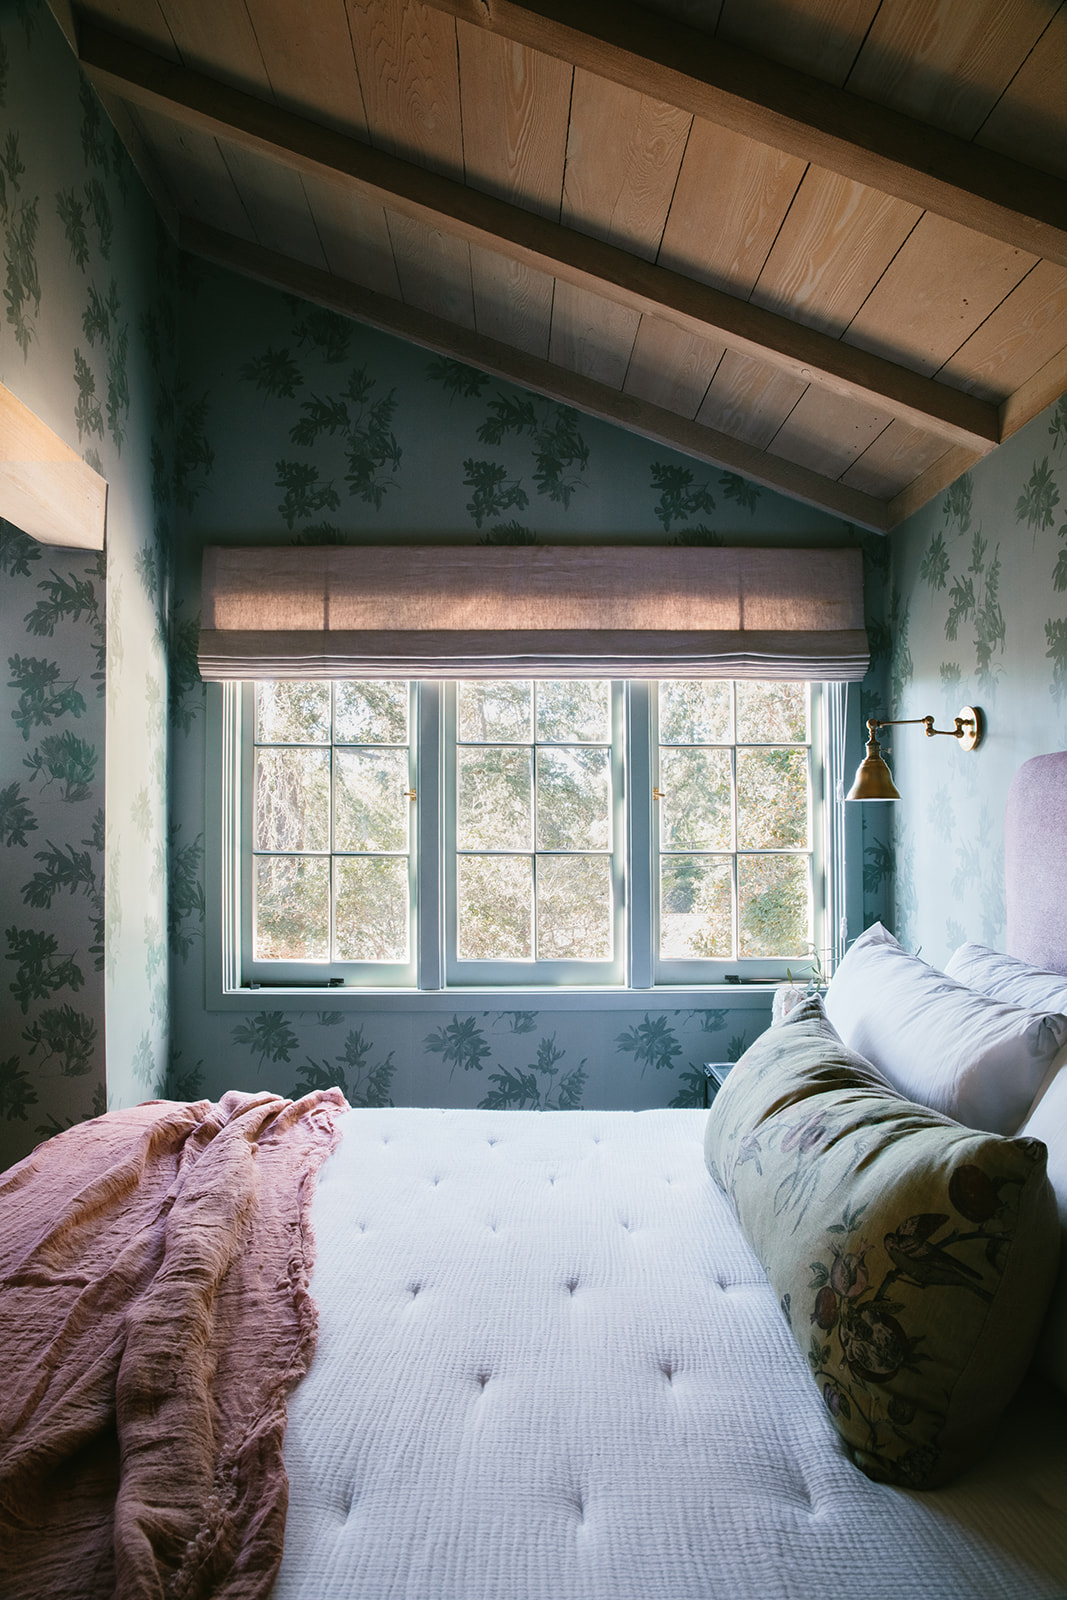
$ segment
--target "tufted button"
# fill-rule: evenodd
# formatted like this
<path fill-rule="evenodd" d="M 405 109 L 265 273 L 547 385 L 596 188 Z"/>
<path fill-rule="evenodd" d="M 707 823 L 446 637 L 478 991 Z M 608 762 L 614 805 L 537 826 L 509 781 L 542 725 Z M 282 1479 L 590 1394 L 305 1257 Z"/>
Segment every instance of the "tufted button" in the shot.
<path fill-rule="evenodd" d="M 572 1276 L 565 1281 L 565 1286 L 572 1297 L 573 1296 L 578 1285 L 578 1278 Z"/>

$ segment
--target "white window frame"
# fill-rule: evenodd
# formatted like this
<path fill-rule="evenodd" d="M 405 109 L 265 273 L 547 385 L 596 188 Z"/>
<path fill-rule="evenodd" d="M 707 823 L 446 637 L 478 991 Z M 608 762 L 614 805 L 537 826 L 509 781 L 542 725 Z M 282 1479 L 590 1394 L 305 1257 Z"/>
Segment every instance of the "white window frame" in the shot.
<path fill-rule="evenodd" d="M 455 963 L 447 960 L 446 942 L 455 925 L 447 883 L 443 802 L 454 765 L 447 732 L 450 686 L 428 680 L 416 684 L 413 847 L 416 880 L 412 958 L 404 972 L 386 974 L 378 963 L 367 963 L 361 972 L 300 962 L 255 978 L 242 963 L 242 947 L 247 945 L 247 920 L 241 897 L 242 798 L 250 782 L 247 697 L 238 683 L 209 683 L 205 780 L 207 815 L 205 955 L 209 1009 L 249 1009 L 266 1003 L 287 1008 L 359 1005 L 375 1009 L 436 1008 L 481 997 L 499 1006 L 540 993 L 566 1009 L 600 995 L 612 1008 L 655 1004 L 654 995 L 670 1005 L 706 1004 L 709 989 L 730 994 L 732 1005 L 766 1007 L 765 983 L 808 973 L 803 961 L 705 961 L 663 964 L 655 959 L 655 906 L 658 898 L 655 841 L 656 683 L 629 679 L 613 699 L 613 734 L 622 744 L 621 777 L 615 788 L 615 828 L 623 830 L 625 865 L 615 907 L 615 957 L 611 973 L 551 970 L 584 967 L 586 963 Z M 842 774 L 845 731 L 845 685 L 812 685 L 812 799 L 815 942 L 823 975 L 831 973 L 843 947 L 844 905 Z"/>
<path fill-rule="evenodd" d="M 269 987 L 314 983 L 321 988 L 332 984 L 356 987 L 412 987 L 417 985 L 418 871 L 419 854 L 416 813 L 409 809 L 408 889 L 409 953 L 408 961 L 255 961 L 252 951 L 254 872 L 242 870 L 239 878 L 242 966 L 243 981 Z M 255 683 L 247 682 L 240 685 L 241 766 L 240 837 L 250 838 L 253 826 L 256 739 L 255 718 Z M 408 792 L 417 798 L 410 804 L 417 805 L 419 714 L 418 684 L 409 683 Z M 334 817 L 331 805 L 329 850 L 315 853 L 334 859 L 333 838 Z M 271 852 L 250 851 L 253 862 L 258 854 Z M 316 745 L 296 748 L 323 748 Z"/>
<path fill-rule="evenodd" d="M 508 986 L 517 987 L 625 987 L 627 971 L 626 948 L 626 787 L 625 683 L 613 680 L 610 684 L 612 811 L 612 849 L 609 855 L 612 899 L 612 957 L 602 960 L 474 961 L 460 959 L 458 952 L 456 887 L 458 877 L 451 867 L 457 855 L 455 803 L 457 754 L 457 683 L 443 685 L 443 788 L 442 847 L 445 920 L 443 957 L 446 987 Z"/>
<path fill-rule="evenodd" d="M 791 956 L 771 958 L 669 958 L 654 954 L 653 975 L 655 986 L 701 983 L 714 973 L 711 981 L 782 979 L 794 971 L 805 971 L 816 956 L 823 969 L 830 965 L 829 935 L 831 834 L 826 826 L 829 728 L 827 685 L 809 684 L 808 737 L 803 746 L 808 752 L 808 811 L 811 833 L 805 849 L 758 851 L 738 849 L 713 853 L 733 857 L 735 918 L 738 914 L 737 875 L 739 857 L 757 854 L 788 854 L 810 858 L 812 948 Z M 659 867 L 662 858 L 659 837 L 659 814 L 655 814 L 652 840 L 653 882 L 651 918 L 654 951 L 658 952 L 661 899 L 659 892 Z M 652 696 L 651 754 L 654 796 L 666 782 L 661 775 L 657 696 Z M 742 742 L 720 746 L 733 752 L 733 791 L 736 800 L 736 762 L 738 749 L 759 748 Z M 790 747 L 768 741 L 767 748 Z"/>

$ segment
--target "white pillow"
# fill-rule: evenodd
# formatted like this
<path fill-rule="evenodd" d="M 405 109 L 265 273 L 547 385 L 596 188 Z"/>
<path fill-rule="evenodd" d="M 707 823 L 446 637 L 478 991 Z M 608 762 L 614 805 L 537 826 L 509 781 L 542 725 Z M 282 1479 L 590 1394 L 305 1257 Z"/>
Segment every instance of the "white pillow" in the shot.
<path fill-rule="evenodd" d="M 946 966 L 946 973 L 982 995 L 1027 1008 L 1067 1012 L 1067 976 L 1038 969 L 1015 957 L 997 952 L 977 943 L 966 943 L 956 950 Z"/>
<path fill-rule="evenodd" d="M 1041 1139 L 1048 1148 L 1048 1178 L 1055 1192 L 1061 1228 L 1061 1255 L 1059 1272 L 1037 1353 L 1037 1363 L 1046 1376 L 1067 1393 L 1067 1066 L 1060 1069 L 1020 1131 L 1020 1135 Z"/>
<path fill-rule="evenodd" d="M 874 924 L 855 941 L 833 977 L 826 996 L 826 1012 L 846 1043 L 871 1061 L 900 1093 L 971 1127 L 1012 1135 L 1028 1112 L 1060 1046 L 1067 1041 L 1067 1014 L 1016 1007 L 978 994 L 904 950 L 882 924 Z"/>

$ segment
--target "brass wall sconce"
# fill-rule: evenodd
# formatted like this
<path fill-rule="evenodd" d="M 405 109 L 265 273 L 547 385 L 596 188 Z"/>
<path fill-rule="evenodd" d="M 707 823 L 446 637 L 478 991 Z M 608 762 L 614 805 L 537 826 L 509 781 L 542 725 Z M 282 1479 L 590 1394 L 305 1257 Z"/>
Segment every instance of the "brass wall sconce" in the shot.
<path fill-rule="evenodd" d="M 978 707 L 965 706 L 956 717 L 954 729 L 940 730 L 934 726 L 934 717 L 930 715 L 915 719 L 867 719 L 868 738 L 865 757 L 858 767 L 853 785 L 845 797 L 846 800 L 897 800 L 901 797 L 893 781 L 892 775 L 882 756 L 876 734 L 878 727 L 923 724 L 927 737 L 942 735 L 957 739 L 962 750 L 973 751 L 981 742 L 985 729 L 983 713 Z"/>

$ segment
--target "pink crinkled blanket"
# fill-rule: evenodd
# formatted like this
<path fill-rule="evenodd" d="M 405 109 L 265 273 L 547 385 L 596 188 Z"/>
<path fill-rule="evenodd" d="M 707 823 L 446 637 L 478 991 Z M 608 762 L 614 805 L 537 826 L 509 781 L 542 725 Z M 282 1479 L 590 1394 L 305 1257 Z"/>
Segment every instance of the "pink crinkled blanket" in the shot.
<path fill-rule="evenodd" d="M 313 1250 L 308 1213 L 318 1168 L 339 1139 L 336 1116 L 348 1107 L 339 1089 L 329 1089 L 292 1102 L 271 1094 L 228 1093 L 217 1103 L 153 1102 L 104 1116 L 54 1137 L 0 1178 L 0 1592 L 6 1600 L 92 1600 L 105 1596 L 250 1600 L 270 1592 L 281 1557 L 289 1487 L 281 1455 L 288 1395 L 311 1363 L 318 1319 L 308 1289 Z"/>

